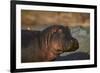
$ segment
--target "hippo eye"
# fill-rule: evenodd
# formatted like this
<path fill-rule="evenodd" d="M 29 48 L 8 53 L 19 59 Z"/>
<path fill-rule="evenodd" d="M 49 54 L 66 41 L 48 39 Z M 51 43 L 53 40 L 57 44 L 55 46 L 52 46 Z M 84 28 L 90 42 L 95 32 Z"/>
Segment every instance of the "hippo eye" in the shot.
<path fill-rule="evenodd" d="M 57 31 L 61 33 L 62 31 L 62 29 L 60 29 Z"/>

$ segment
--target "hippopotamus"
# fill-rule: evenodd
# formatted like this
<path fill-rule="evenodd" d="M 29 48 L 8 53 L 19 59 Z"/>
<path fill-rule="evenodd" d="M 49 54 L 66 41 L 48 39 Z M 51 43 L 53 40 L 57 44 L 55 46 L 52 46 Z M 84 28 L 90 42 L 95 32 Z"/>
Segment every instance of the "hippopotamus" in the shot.
<path fill-rule="evenodd" d="M 21 30 L 21 61 L 22 63 L 31 62 L 40 62 L 53 61 L 61 54 L 64 52 L 71 52 L 76 50 L 80 47 L 79 46 L 78 40 L 73 37 L 72 38 L 71 32 L 68 26 L 58 25 L 52 25 L 48 27 L 41 31 L 25 30 Z"/>

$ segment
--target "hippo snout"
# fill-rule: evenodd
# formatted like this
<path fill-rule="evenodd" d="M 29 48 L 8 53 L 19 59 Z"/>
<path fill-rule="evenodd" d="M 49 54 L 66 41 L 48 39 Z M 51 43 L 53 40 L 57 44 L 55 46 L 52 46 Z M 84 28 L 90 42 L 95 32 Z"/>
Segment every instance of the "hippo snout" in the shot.
<path fill-rule="evenodd" d="M 77 39 L 72 38 L 69 42 L 69 43 L 66 44 L 66 49 L 65 47 L 64 52 L 69 52 L 77 50 L 79 48 L 79 44 Z"/>

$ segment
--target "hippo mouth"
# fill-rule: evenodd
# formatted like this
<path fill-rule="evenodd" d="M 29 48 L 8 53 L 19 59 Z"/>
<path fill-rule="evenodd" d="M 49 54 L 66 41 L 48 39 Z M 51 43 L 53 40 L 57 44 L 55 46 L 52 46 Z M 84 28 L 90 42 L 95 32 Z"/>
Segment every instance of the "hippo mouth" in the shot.
<path fill-rule="evenodd" d="M 61 51 L 56 51 L 52 52 L 56 57 L 63 53 L 63 49 L 62 51 L 60 50 Z"/>
<path fill-rule="evenodd" d="M 49 52 L 51 52 L 49 56 L 48 54 L 48 60 L 52 60 L 51 61 L 55 59 L 61 54 L 65 51 L 64 50 L 58 49 L 56 50 L 54 49 Z"/>

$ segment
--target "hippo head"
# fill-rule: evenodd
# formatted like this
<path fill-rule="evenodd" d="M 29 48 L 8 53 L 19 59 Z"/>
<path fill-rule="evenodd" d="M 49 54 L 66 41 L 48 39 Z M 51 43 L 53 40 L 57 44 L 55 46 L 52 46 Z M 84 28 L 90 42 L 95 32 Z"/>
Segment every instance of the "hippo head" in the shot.
<path fill-rule="evenodd" d="M 79 45 L 77 39 L 73 38 L 71 34 L 70 29 L 69 30 L 68 26 L 57 25 L 53 25 L 43 30 L 41 34 L 41 39 L 40 37 L 41 45 L 40 43 L 41 46 L 42 54 L 44 58 L 44 60 L 47 60 L 48 61 L 56 59 L 61 53 L 65 52 L 69 52 L 77 50 L 79 47 Z"/>

